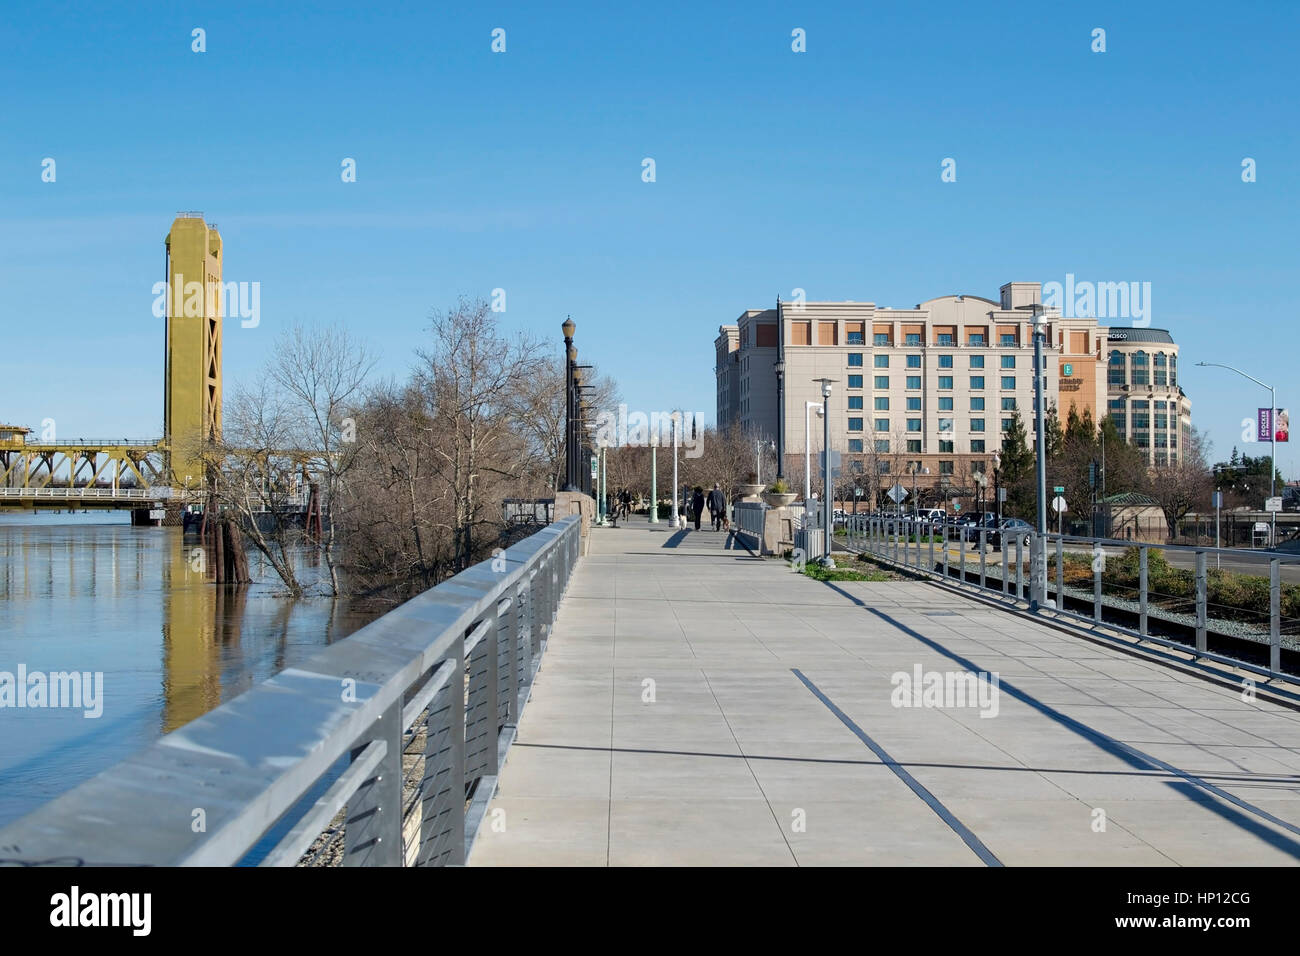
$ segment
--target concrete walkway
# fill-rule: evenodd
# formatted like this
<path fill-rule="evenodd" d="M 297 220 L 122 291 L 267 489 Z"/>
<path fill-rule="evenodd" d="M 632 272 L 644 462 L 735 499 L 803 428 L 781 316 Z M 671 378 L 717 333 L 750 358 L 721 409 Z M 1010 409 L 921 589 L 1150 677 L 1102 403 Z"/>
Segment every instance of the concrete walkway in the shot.
<path fill-rule="evenodd" d="M 1244 702 L 1240 694 L 921 583 L 823 584 L 793 573 L 780 561 L 755 559 L 717 532 L 676 532 L 641 522 L 619 529 L 593 529 L 591 554 L 577 568 L 470 865 L 1293 865 L 1300 861 L 1300 713 L 1265 702 Z M 895 674 L 913 675 L 989 672 L 983 701 L 934 698 L 935 706 L 900 707 Z"/>

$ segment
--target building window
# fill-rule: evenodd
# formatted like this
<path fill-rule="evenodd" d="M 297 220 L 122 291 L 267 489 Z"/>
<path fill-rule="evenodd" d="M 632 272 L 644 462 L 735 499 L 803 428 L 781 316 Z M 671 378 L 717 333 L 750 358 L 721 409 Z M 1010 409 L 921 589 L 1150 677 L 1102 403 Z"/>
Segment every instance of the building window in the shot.
<path fill-rule="evenodd" d="M 952 346 L 954 343 L 954 335 L 951 333 L 936 333 L 936 344 L 940 346 Z"/>
<path fill-rule="evenodd" d="M 918 396 L 916 397 L 908 397 L 906 400 L 906 409 L 909 411 L 922 411 L 922 398 Z"/>
<path fill-rule="evenodd" d="M 953 356 L 949 354 L 947 355 L 940 355 L 938 358 L 938 367 L 942 369 L 949 369 L 953 368 Z"/>
<path fill-rule="evenodd" d="M 1109 354 L 1108 373 L 1108 386 L 1121 386 L 1126 384 L 1125 358 L 1122 352 L 1113 349 Z"/>
<path fill-rule="evenodd" d="M 860 438 L 850 438 L 848 441 L 848 449 L 850 453 L 862 453 L 864 450 L 864 441 Z"/>
<path fill-rule="evenodd" d="M 1122 399 L 1112 400 L 1108 403 L 1109 411 L 1109 416 L 1116 427 L 1121 436 L 1126 435 L 1126 402 Z"/>
<path fill-rule="evenodd" d="M 938 444 L 940 453 L 954 453 L 954 442 L 951 440 L 939 440 Z"/>
<path fill-rule="evenodd" d="M 1000 364 L 1002 369 L 1014 369 L 1016 366 L 1016 355 L 1004 355 L 1000 357 Z"/>
<path fill-rule="evenodd" d="M 1007 432 L 1013 427 L 1014 419 L 1008 418 L 1001 418 L 1001 429 L 1003 432 Z"/>
<path fill-rule="evenodd" d="M 954 475 L 954 464 L 952 460 L 939 461 L 939 475 Z"/>
<path fill-rule="evenodd" d="M 939 411 L 952 411 L 954 406 L 953 404 L 954 400 L 952 396 L 946 396 L 938 398 L 938 407 Z"/>
<path fill-rule="evenodd" d="M 863 367 L 863 353 L 848 353 L 848 367 Z"/>
<path fill-rule="evenodd" d="M 1004 411 L 1014 411 L 1017 407 L 1017 400 L 1013 397 L 1003 397 L 1001 400 L 1001 409 Z"/>
<path fill-rule="evenodd" d="M 981 355 L 970 355 L 969 367 L 972 369 L 983 369 L 985 366 L 985 356 Z"/>
<path fill-rule="evenodd" d="M 889 387 L 889 376 L 875 376 L 874 381 L 874 388 L 877 389 L 887 390 Z"/>
<path fill-rule="evenodd" d="M 851 345 L 861 345 L 865 344 L 865 337 L 863 332 L 859 331 L 848 331 L 846 334 L 846 344 Z"/>
<path fill-rule="evenodd" d="M 971 440 L 971 453 L 985 453 L 985 440 L 981 439 Z"/>
<path fill-rule="evenodd" d="M 906 356 L 906 367 L 910 369 L 918 369 L 922 367 L 921 358 L 920 354 L 910 354 Z"/>
<path fill-rule="evenodd" d="M 890 449 L 890 439 L 876 439 L 874 442 L 875 453 L 889 453 Z M 882 462 L 883 468 L 881 473 L 888 473 L 888 462 Z"/>
<path fill-rule="evenodd" d="M 968 333 L 968 346 L 978 347 L 982 347 L 986 345 L 986 336 L 982 333 Z"/>
<path fill-rule="evenodd" d="M 1144 351 L 1139 351 L 1133 354 L 1132 361 L 1132 385 L 1150 385 L 1150 380 L 1148 362 L 1148 354 Z"/>
<path fill-rule="evenodd" d="M 1169 358 L 1169 387 L 1177 386 L 1177 354 L 1171 354 Z M 1176 458 L 1176 456 L 1171 455 L 1171 464 Z"/>
<path fill-rule="evenodd" d="M 878 369 L 883 368 L 889 368 L 889 354 L 875 354 L 873 357 L 873 366 Z"/>
<path fill-rule="evenodd" d="M 889 410 L 890 406 L 890 399 L 887 397 L 874 397 L 874 407 L 876 411 L 885 410 Z"/>
<path fill-rule="evenodd" d="M 1168 382 L 1166 355 L 1162 352 L 1155 353 L 1154 364 L 1154 384 L 1158 386 L 1165 386 Z"/>
<path fill-rule="evenodd" d="M 919 333 L 905 333 L 905 345 L 910 346 L 917 346 L 921 345 L 921 337 Z"/>
<path fill-rule="evenodd" d="M 922 444 L 920 440 L 907 440 L 907 452 L 909 453 L 920 454 L 922 450 L 920 445 Z"/>
<path fill-rule="evenodd" d="M 877 432 L 890 432 L 890 420 L 887 418 L 876 418 L 874 421 L 874 430 Z"/>
<path fill-rule="evenodd" d="M 938 381 L 938 389 L 953 389 L 953 376 L 939 376 Z"/>
<path fill-rule="evenodd" d="M 970 421 L 970 425 L 969 430 L 972 432 L 983 432 L 985 429 L 985 419 L 981 418 L 972 418 Z"/>
<path fill-rule="evenodd" d="M 850 417 L 848 420 L 848 431 L 863 431 L 863 419 L 860 417 Z"/>
<path fill-rule="evenodd" d="M 910 390 L 919 390 L 921 387 L 921 376 L 906 376 L 906 388 Z"/>
<path fill-rule="evenodd" d="M 983 389 L 985 386 L 985 381 L 983 376 L 971 376 L 969 380 L 971 389 Z"/>
<path fill-rule="evenodd" d="M 1016 380 L 1014 376 L 1001 376 L 1001 386 L 1002 390 L 1014 390 L 1016 386 Z"/>
<path fill-rule="evenodd" d="M 1145 401 L 1134 401 L 1131 406 L 1132 426 L 1135 432 L 1149 428 L 1150 419 L 1149 410 L 1149 403 Z"/>
<path fill-rule="evenodd" d="M 985 399 L 982 397 L 970 397 L 970 410 L 977 411 L 985 411 Z"/>
<path fill-rule="evenodd" d="M 1000 335 L 999 342 L 1002 347 L 1015 347 L 1017 344 L 1017 336 L 1013 333 L 1010 334 L 1004 333 Z"/>
<path fill-rule="evenodd" d="M 922 428 L 922 420 L 919 418 L 909 418 L 907 421 L 907 430 L 910 432 L 920 432 Z"/>
<path fill-rule="evenodd" d="M 887 347 L 891 346 L 891 335 L 887 332 L 876 332 L 873 336 L 873 345 L 879 347 Z"/>
<path fill-rule="evenodd" d="M 859 374 L 857 375 L 848 375 L 848 388 L 857 388 L 859 389 L 863 387 L 863 376 Z"/>
<path fill-rule="evenodd" d="M 863 395 L 848 395 L 848 408 L 851 410 L 859 410 L 863 409 Z"/>
<path fill-rule="evenodd" d="M 939 433 L 950 433 L 953 429 L 953 418 L 949 417 L 940 417 L 938 420 Z"/>

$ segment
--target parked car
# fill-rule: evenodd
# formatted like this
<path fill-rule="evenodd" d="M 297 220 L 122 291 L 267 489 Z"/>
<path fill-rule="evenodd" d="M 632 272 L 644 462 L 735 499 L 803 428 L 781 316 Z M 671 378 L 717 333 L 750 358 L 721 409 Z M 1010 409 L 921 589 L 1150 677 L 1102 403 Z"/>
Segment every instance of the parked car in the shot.
<path fill-rule="evenodd" d="M 988 541 L 994 551 L 1002 550 L 1004 540 L 1013 547 L 1016 540 L 1020 540 L 1023 547 L 1027 549 L 1034 531 L 1033 526 L 1021 519 L 1015 518 L 1010 518 L 1004 520 L 999 526 L 988 535 Z"/>
<path fill-rule="evenodd" d="M 995 514 L 991 512 L 968 512 L 956 516 L 951 526 L 950 537 L 956 538 L 962 541 L 977 541 L 981 529 L 991 531 L 997 527 L 998 520 Z"/>

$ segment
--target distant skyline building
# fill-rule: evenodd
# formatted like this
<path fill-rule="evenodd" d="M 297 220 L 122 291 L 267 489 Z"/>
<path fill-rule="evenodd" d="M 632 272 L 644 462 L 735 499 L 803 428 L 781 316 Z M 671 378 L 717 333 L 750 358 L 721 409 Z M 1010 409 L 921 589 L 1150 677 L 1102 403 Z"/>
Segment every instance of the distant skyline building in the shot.
<path fill-rule="evenodd" d="M 736 423 L 748 433 L 769 440 L 783 433 L 786 474 L 802 473 L 806 402 L 821 401 L 819 377 L 835 379 L 831 401 L 831 448 L 842 453 L 844 478 L 859 474 L 891 475 L 910 487 L 915 473 L 919 488 L 969 491 L 975 473 L 992 474 L 992 460 L 1018 410 L 1031 445 L 1034 439 L 1032 310 L 1021 308 L 1042 302 L 1038 282 L 1010 282 L 1001 287 L 998 301 L 971 295 L 948 295 L 922 302 L 912 309 L 896 309 L 860 301 L 783 303 L 767 310 L 745 310 L 733 324 L 720 326 L 715 342 L 717 421 L 722 430 Z M 1181 433 L 1190 426 L 1190 403 L 1177 386 L 1177 349 L 1167 331 L 1147 329 L 1111 329 L 1088 317 L 1069 318 L 1047 313 L 1045 393 L 1064 425 L 1071 407 L 1098 420 L 1125 405 L 1120 430 L 1149 452 L 1152 463 L 1162 460 L 1157 453 L 1176 455 Z M 784 361 L 784 408 L 778 408 L 775 362 Z M 814 418 L 811 446 L 820 451 L 821 426 Z M 1124 383 L 1119 376 L 1113 352 L 1123 355 Z M 1138 371 L 1136 385 L 1129 369 L 1149 368 L 1147 376 Z"/>

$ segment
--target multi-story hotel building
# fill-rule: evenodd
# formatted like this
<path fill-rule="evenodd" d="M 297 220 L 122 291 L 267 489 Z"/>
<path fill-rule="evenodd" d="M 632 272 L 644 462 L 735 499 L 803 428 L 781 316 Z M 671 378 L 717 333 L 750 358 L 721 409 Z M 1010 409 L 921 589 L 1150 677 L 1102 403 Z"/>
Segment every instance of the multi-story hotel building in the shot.
<path fill-rule="evenodd" d="M 1190 429 L 1190 402 L 1178 384 L 1178 348 L 1168 331 L 1154 328 L 1113 328 L 1108 330 L 1107 353 L 1107 410 L 1120 434 L 1146 453 L 1152 465 L 1174 463 Z"/>
<path fill-rule="evenodd" d="M 990 473 L 1004 433 L 1019 410 L 1030 440 L 1034 437 L 1032 311 L 1022 308 L 1040 302 L 1040 283 L 1012 282 L 1001 287 L 999 301 L 966 295 L 945 296 L 918 304 L 914 309 L 894 309 L 867 302 L 812 302 L 744 312 L 734 325 L 721 326 L 716 340 L 717 420 L 721 429 L 736 423 L 755 436 L 774 439 L 783 434 L 786 474 L 802 473 L 807 402 L 821 402 L 820 377 L 834 379 L 830 405 L 830 446 L 842 454 L 844 475 L 871 473 L 897 476 L 909 487 L 915 474 L 920 488 L 968 490 L 975 473 Z M 1055 405 L 1063 422 L 1072 406 L 1099 421 L 1115 398 L 1107 389 L 1110 336 L 1151 330 L 1112 331 L 1091 318 L 1068 318 L 1049 312 L 1047 322 L 1045 385 L 1048 407 Z M 813 416 L 812 449 L 821 447 L 821 423 Z"/>

